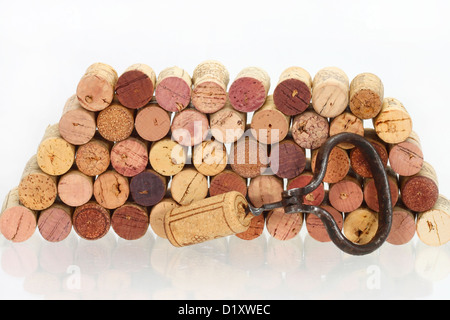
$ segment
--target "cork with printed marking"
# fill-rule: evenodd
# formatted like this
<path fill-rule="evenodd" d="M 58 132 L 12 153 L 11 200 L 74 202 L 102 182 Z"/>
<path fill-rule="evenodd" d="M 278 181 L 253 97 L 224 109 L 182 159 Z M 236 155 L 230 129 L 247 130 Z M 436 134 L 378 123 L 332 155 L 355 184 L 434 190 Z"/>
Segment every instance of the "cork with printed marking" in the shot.
<path fill-rule="evenodd" d="M 115 88 L 118 99 L 121 104 L 131 109 L 138 109 L 143 107 L 149 103 L 153 96 L 156 84 L 156 75 L 153 69 L 146 64 L 138 63 L 139 64 L 134 64 L 126 69 L 124 73 L 118 78 Z"/>
<path fill-rule="evenodd" d="M 159 75 L 156 86 L 155 95 L 158 104 L 164 109 L 170 112 L 177 112 L 181 111 L 187 107 L 191 100 L 192 88 L 192 79 L 188 72 L 181 68 L 176 66 L 175 66 L 164 69 Z"/>
<path fill-rule="evenodd" d="M 405 141 L 411 134 L 413 125 L 412 120 L 407 110 L 399 100 L 395 98 L 385 98 L 383 101 L 382 108 L 378 116 L 373 119 L 373 125 L 377 134 L 384 142 L 393 144 Z"/>
<path fill-rule="evenodd" d="M 440 195 L 432 209 L 426 211 L 418 214 L 416 228 L 419 239 L 424 243 L 430 246 L 441 246 L 449 242 L 450 238 L 450 203 L 448 199 L 442 195 Z"/>
<path fill-rule="evenodd" d="M 370 73 L 361 73 L 353 79 L 350 85 L 350 98 L 349 105 L 352 113 L 360 119 L 371 119 L 378 115 L 381 110 L 384 97 L 384 87 L 380 78 L 374 74 Z"/>

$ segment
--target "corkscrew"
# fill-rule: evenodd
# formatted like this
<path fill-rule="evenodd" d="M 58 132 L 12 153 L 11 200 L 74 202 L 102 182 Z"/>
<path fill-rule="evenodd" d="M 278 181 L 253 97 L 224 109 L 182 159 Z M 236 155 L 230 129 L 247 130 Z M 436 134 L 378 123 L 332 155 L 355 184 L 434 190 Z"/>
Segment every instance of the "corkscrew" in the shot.
<path fill-rule="evenodd" d="M 267 204 L 260 208 L 256 208 L 250 205 L 249 208 L 252 214 L 257 216 L 277 208 L 284 208 L 286 214 L 293 214 L 301 212 L 313 214 L 320 218 L 326 228 L 330 238 L 336 246 L 346 253 L 354 255 L 366 255 L 378 249 L 386 240 L 390 232 L 392 223 L 392 200 L 387 175 L 383 164 L 378 154 L 373 146 L 367 140 L 360 136 L 352 133 L 341 133 L 328 139 L 320 149 L 317 158 L 314 177 L 310 184 L 303 188 L 297 188 L 283 192 L 282 197 L 282 201 L 270 204 Z M 378 198 L 380 210 L 378 217 L 378 229 L 374 237 L 369 243 L 362 245 L 355 244 L 346 238 L 338 226 L 332 215 L 322 208 L 303 204 L 303 196 L 308 194 L 317 189 L 324 179 L 327 168 L 329 156 L 334 147 L 342 143 L 350 143 L 359 148 L 363 153 L 367 161 L 372 172 L 378 194 Z"/>

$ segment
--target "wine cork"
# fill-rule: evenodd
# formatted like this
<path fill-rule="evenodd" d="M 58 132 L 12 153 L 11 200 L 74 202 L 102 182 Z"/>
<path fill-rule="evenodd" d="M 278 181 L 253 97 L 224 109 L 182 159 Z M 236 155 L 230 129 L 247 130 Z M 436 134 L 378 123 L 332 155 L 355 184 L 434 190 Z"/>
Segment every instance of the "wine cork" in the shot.
<path fill-rule="evenodd" d="M 401 245 L 409 243 L 413 238 L 416 233 L 416 227 L 415 216 L 412 212 L 405 208 L 403 206 L 395 206 L 393 209 L 392 224 L 391 231 L 386 241 L 393 245 Z"/>
<path fill-rule="evenodd" d="M 139 205 L 149 207 L 155 205 L 161 201 L 164 197 L 166 193 L 167 187 L 167 179 L 156 172 L 152 170 L 148 169 L 132 178 L 130 184 L 130 189 L 133 200 Z"/>
<path fill-rule="evenodd" d="M 279 240 L 284 241 L 292 239 L 297 236 L 300 232 L 303 225 L 304 219 L 303 213 L 286 214 L 284 208 L 278 208 L 271 211 L 268 215 L 266 221 L 266 227 L 270 235 L 274 238 Z"/>
<path fill-rule="evenodd" d="M 436 247 L 446 244 L 450 239 L 450 203 L 448 199 L 441 195 L 440 194 L 434 206 L 429 210 L 418 214 L 417 221 L 417 234 L 420 240 L 427 245 Z"/>
<path fill-rule="evenodd" d="M 90 176 L 84 174 L 78 170 L 71 170 L 60 178 L 58 184 L 58 195 L 61 201 L 65 204 L 72 207 L 77 207 L 82 205 L 90 201 L 93 195 L 94 178 Z"/>
<path fill-rule="evenodd" d="M 73 215 L 73 227 L 76 233 L 82 238 L 86 240 L 98 240 L 104 237 L 109 231 L 111 226 L 111 222 L 110 211 L 97 203 L 92 201 L 75 209 Z"/>
<path fill-rule="evenodd" d="M 139 136 L 145 140 L 150 141 L 157 141 L 162 139 L 167 136 L 170 130 L 171 126 L 171 117 L 169 113 L 163 109 L 159 105 L 153 104 L 140 109 L 137 113 L 135 120 L 135 129 Z"/>
<path fill-rule="evenodd" d="M 266 204 L 269 204 L 281 201 L 284 188 L 283 180 L 275 176 L 262 175 L 251 179 L 248 189 L 248 197 L 253 206 L 259 208 Z"/>
<path fill-rule="evenodd" d="M 198 145 L 194 147 L 193 152 L 193 163 L 196 169 L 202 174 L 206 176 L 214 176 L 222 172 L 227 167 L 228 159 L 227 150 L 224 144 L 217 141 L 208 140 L 210 141 L 205 141 Z"/>
<path fill-rule="evenodd" d="M 351 212 L 357 209 L 362 205 L 364 198 L 362 187 L 362 181 L 359 181 L 358 178 L 351 175 L 347 175 L 344 179 L 336 183 L 329 186 L 329 202 L 337 211 L 342 212 Z"/>
<path fill-rule="evenodd" d="M 366 178 L 364 181 L 364 199 L 367 206 L 372 210 L 379 213 L 379 202 L 378 193 L 376 188 L 374 178 Z M 399 198 L 399 194 L 398 179 L 396 174 L 388 167 L 386 171 L 387 173 L 388 181 L 390 189 L 391 198 L 392 206 L 396 205 Z"/>
<path fill-rule="evenodd" d="M 377 231 L 378 227 L 378 214 L 370 209 L 362 207 L 345 216 L 344 224 L 343 228 L 344 234 L 348 240 L 356 244 L 363 245 L 368 244 L 374 237 Z"/>
<path fill-rule="evenodd" d="M 153 169 L 158 173 L 164 176 L 173 176 L 180 172 L 184 167 L 186 163 L 187 159 L 187 152 L 184 147 L 169 138 L 165 138 L 152 144 L 150 151 L 149 156 L 150 163 Z"/>
<path fill-rule="evenodd" d="M 214 138 L 218 141 L 224 143 L 233 143 L 239 140 L 243 135 L 245 133 L 247 121 L 247 113 L 240 112 L 234 109 L 231 104 L 228 100 L 225 106 L 220 110 L 214 113 L 210 114 L 210 121 L 211 133 Z"/>
<path fill-rule="evenodd" d="M 153 69 L 148 65 L 138 63 L 140 64 L 135 64 L 127 68 L 123 74 L 119 77 L 115 88 L 118 99 L 123 106 L 132 109 L 138 109 L 143 107 L 149 103 L 153 96 L 156 85 L 156 75 Z"/>
<path fill-rule="evenodd" d="M 56 243 L 65 240 L 70 234 L 72 230 L 72 216 L 74 209 L 71 207 L 60 203 L 56 203 L 49 208 L 43 211 L 39 214 L 38 223 L 38 228 L 41 235 L 47 241 Z"/>
<path fill-rule="evenodd" d="M 159 75 L 156 86 L 155 95 L 158 104 L 164 109 L 170 112 L 177 112 L 181 111 L 187 107 L 191 101 L 192 87 L 192 79 L 188 72 L 176 66 L 164 69 Z"/>
<path fill-rule="evenodd" d="M 418 173 L 410 177 L 400 177 L 400 189 L 403 202 L 408 209 L 417 212 L 424 212 L 432 209 L 439 197 L 439 187 L 437 175 L 432 165 L 424 161 L 422 168 Z"/>
<path fill-rule="evenodd" d="M 339 148 L 341 147 L 336 146 L 332 150 L 329 155 L 326 172 L 323 181 L 330 184 L 338 182 L 344 179 L 347 175 L 350 169 L 350 159 L 348 154 L 346 150 Z M 316 161 L 319 150 L 317 149 L 312 151 L 311 161 L 311 165 L 313 173 L 316 171 Z"/>
<path fill-rule="evenodd" d="M 350 85 L 350 98 L 349 105 L 351 110 L 354 115 L 361 119 L 371 119 L 377 116 L 381 110 L 384 97 L 384 87 L 380 78 L 374 74 L 370 73 L 361 73 L 353 79 Z"/>
<path fill-rule="evenodd" d="M 229 98 L 232 105 L 236 110 L 243 112 L 252 112 L 257 110 L 263 106 L 270 88 L 270 76 L 266 71 L 258 67 L 247 67 L 241 70 L 231 85 L 229 91 Z"/>
<path fill-rule="evenodd" d="M 130 192 L 128 179 L 113 170 L 109 170 L 97 177 L 96 181 L 94 183 L 94 196 L 99 205 L 107 209 L 115 209 L 123 205 L 128 199 Z"/>
<path fill-rule="evenodd" d="M 423 165 L 424 157 L 421 145 L 419 136 L 413 131 L 407 139 L 403 142 L 396 144 L 391 144 L 389 147 L 389 162 L 393 170 L 397 173 L 402 176 L 411 176 L 418 173 L 421 169 Z"/>
<path fill-rule="evenodd" d="M 47 128 L 43 138 L 38 148 L 37 157 L 38 164 L 42 171 L 50 175 L 57 176 L 61 175 L 69 171 L 73 165 L 75 160 L 75 146 L 69 143 L 60 136 L 59 129 L 59 125 L 55 124 Z"/>
<path fill-rule="evenodd" d="M 273 94 L 267 97 L 266 101 L 260 109 L 254 112 L 251 123 L 251 131 L 253 136 L 260 142 L 266 144 L 272 144 L 277 143 L 285 139 L 289 132 L 291 121 L 290 117 L 278 110 L 273 99 Z"/>
<path fill-rule="evenodd" d="M 205 176 L 200 173 L 196 170 L 192 168 L 186 168 L 177 174 L 172 178 L 171 189 L 171 193 L 174 200 L 178 203 L 183 206 L 189 206 L 194 202 L 199 201 L 206 198 L 208 194 L 208 181 Z"/>
<path fill-rule="evenodd" d="M 209 192 L 210 196 L 214 196 L 226 193 L 232 191 L 236 191 L 240 193 L 246 197 L 248 188 L 247 187 L 247 180 L 243 178 L 232 170 L 227 169 L 215 176 L 211 179 Z"/>
<path fill-rule="evenodd" d="M 329 126 L 328 119 L 325 118 L 316 113 L 315 111 L 309 109 L 301 114 L 296 116 L 293 120 L 291 129 L 293 138 L 296 143 L 303 148 L 308 149 L 316 149 L 321 147 L 329 137 Z"/>
<path fill-rule="evenodd" d="M 212 60 L 208 60 L 199 64 L 194 70 L 192 79 L 193 83 L 192 102 L 196 109 L 204 113 L 212 113 L 216 112 L 224 107 L 227 100 L 227 88 L 230 80 L 229 73 L 225 66 L 220 62 Z"/>
<path fill-rule="evenodd" d="M 235 235 L 239 238 L 243 240 L 247 240 L 248 241 L 256 239 L 262 235 L 264 231 L 265 225 L 265 217 L 264 215 L 260 215 L 252 218 L 250 222 L 249 228 L 245 231 L 241 233 L 238 233 Z"/>
<path fill-rule="evenodd" d="M 323 181 L 317 189 L 308 194 L 303 196 L 303 204 L 307 205 L 316 206 L 320 205 L 323 201 L 325 197 L 325 189 Z M 288 181 L 287 189 L 290 190 L 298 188 L 303 188 L 310 184 L 313 179 L 313 175 L 310 171 L 306 171 L 297 177 Z"/>
<path fill-rule="evenodd" d="M 280 111 L 287 115 L 292 116 L 298 115 L 306 110 L 310 103 L 312 95 L 312 78 L 308 71 L 300 67 L 293 66 L 284 70 L 280 76 L 279 81 L 273 93 L 275 104 Z"/>
<path fill-rule="evenodd" d="M 266 147 L 255 139 L 253 137 L 243 136 L 240 140 L 233 144 L 232 148 L 232 152 L 230 157 L 232 170 L 245 178 L 253 178 L 264 173 L 268 166 L 268 157 Z"/>
<path fill-rule="evenodd" d="M 88 143 L 94 136 L 96 132 L 96 117 L 95 113 L 87 110 L 82 107 L 75 94 L 72 97 L 68 99 L 64 108 L 62 116 L 59 122 L 59 131 L 62 138 L 74 145 L 82 145 Z"/>
<path fill-rule="evenodd" d="M 19 198 L 21 203 L 26 207 L 32 210 L 40 211 L 48 208 L 55 202 L 57 195 L 57 181 L 56 177 L 48 175 L 41 170 L 37 162 L 37 157 L 33 156 L 26 165 L 23 173 L 19 187 Z"/>
<path fill-rule="evenodd" d="M 253 215 L 247 213 L 248 204 L 245 198 L 238 192 L 232 192 L 220 195 L 195 202 L 188 206 L 176 208 L 169 212 L 165 218 L 165 232 L 170 243 L 177 247 L 192 245 L 215 239 L 220 237 L 224 237 L 244 232 L 249 228 Z"/>
<path fill-rule="evenodd" d="M 272 146 L 270 154 L 270 168 L 274 174 L 281 178 L 291 179 L 296 177 L 300 175 L 305 169 L 307 160 L 305 150 L 294 142 L 292 139 L 285 139 L 279 143 Z"/>
<path fill-rule="evenodd" d="M 111 225 L 115 233 L 121 238 L 127 240 L 137 240 L 143 237 L 147 233 L 149 225 L 149 217 L 148 212 L 146 208 L 133 203 L 127 203 L 122 206 L 116 209 L 113 213 L 111 217 Z"/>
<path fill-rule="evenodd" d="M 171 198 L 166 198 L 151 208 L 150 217 L 150 225 L 153 231 L 157 236 L 162 238 L 167 239 L 165 232 L 164 225 L 164 221 L 165 215 L 173 209 L 178 208 L 180 205 L 175 201 Z"/>
<path fill-rule="evenodd" d="M 98 131 L 103 138 L 109 141 L 113 142 L 117 142 L 122 141 L 130 137 L 134 129 L 134 110 L 125 107 L 115 102 L 113 102 L 110 106 L 98 113 L 97 122 Z"/>
<path fill-rule="evenodd" d="M 112 147 L 112 144 L 108 142 L 98 138 L 91 139 L 91 141 L 84 145 L 79 147 L 76 154 L 76 164 L 79 170 L 83 173 L 89 176 L 96 176 L 100 175 L 106 171 L 110 165 L 110 151 Z"/>
<path fill-rule="evenodd" d="M 37 213 L 21 204 L 18 186 L 9 192 L 3 204 L 0 217 L 0 232 L 7 240 L 15 242 L 23 242 L 29 239 L 35 232 L 37 224 Z"/>
<path fill-rule="evenodd" d="M 362 120 L 349 112 L 345 112 L 333 119 L 330 123 L 329 127 L 330 133 L 329 132 L 330 137 L 344 132 L 358 134 L 356 135 L 364 136 L 364 125 Z M 343 149 L 350 149 L 354 148 L 354 145 L 350 143 L 342 143 L 337 146 Z"/>
<path fill-rule="evenodd" d="M 327 229 L 320 218 L 313 214 L 306 214 L 305 223 L 308 233 L 312 238 L 320 242 L 331 242 L 331 239 L 328 234 Z M 324 203 L 320 207 L 329 213 L 333 217 L 340 231 L 343 227 L 343 217 L 342 213 L 337 211 L 334 207 Z"/>
<path fill-rule="evenodd" d="M 398 100 L 394 98 L 385 98 L 383 101 L 382 108 L 378 116 L 373 119 L 373 125 L 377 134 L 384 142 L 393 144 L 405 141 L 410 135 L 412 131 L 412 121 L 410 116 L 403 104 Z"/>
<path fill-rule="evenodd" d="M 334 67 L 329 67 L 321 69 L 317 72 L 313 80 L 312 91 L 312 103 L 315 111 L 320 115 L 324 117 L 334 118 L 342 113 L 347 108 L 349 100 L 349 80 L 345 72 L 338 68 Z"/>
<path fill-rule="evenodd" d="M 186 109 L 176 114 L 172 122 L 171 128 L 173 139 L 183 146 L 188 146 L 188 147 L 200 144 L 203 141 L 207 138 L 210 128 L 208 119 L 206 115 L 194 109 Z"/>
<path fill-rule="evenodd" d="M 124 140 L 116 143 L 111 151 L 111 164 L 116 171 L 120 174 L 126 177 L 133 177 L 137 175 L 145 170 L 149 161 L 149 152 L 147 143 L 135 137 L 131 137 Z"/>
<path fill-rule="evenodd" d="M 82 107 L 90 111 L 101 111 L 110 105 L 113 100 L 115 92 L 115 86 L 118 80 L 118 73 L 110 66 L 103 63 L 95 63 L 89 67 L 84 75 L 79 82 L 77 89 L 77 97 Z"/>

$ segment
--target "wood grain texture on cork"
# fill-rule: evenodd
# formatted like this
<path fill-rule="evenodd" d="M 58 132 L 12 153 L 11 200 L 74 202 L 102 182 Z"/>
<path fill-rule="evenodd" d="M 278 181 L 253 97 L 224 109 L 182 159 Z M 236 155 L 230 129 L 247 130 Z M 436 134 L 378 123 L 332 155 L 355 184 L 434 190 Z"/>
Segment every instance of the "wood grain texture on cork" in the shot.
<path fill-rule="evenodd" d="M 213 60 L 208 60 L 199 64 L 194 70 L 192 78 L 193 84 L 193 90 L 191 98 L 192 103 L 197 110 L 204 113 L 213 113 L 221 109 L 225 106 L 227 99 L 227 90 L 230 79 L 229 73 L 225 66 L 221 62 Z"/>
<path fill-rule="evenodd" d="M 176 114 L 172 122 L 171 129 L 173 139 L 180 144 L 184 146 L 190 147 L 199 144 L 207 138 L 210 129 L 208 117 L 205 114 L 196 110 L 192 108 L 188 108 Z"/>
<path fill-rule="evenodd" d="M 83 173 L 89 176 L 97 176 L 105 172 L 109 168 L 110 164 L 110 151 L 112 147 L 112 143 L 107 142 L 100 138 L 95 138 L 86 144 L 79 147 L 76 154 L 76 164 L 79 170 Z"/>
<path fill-rule="evenodd" d="M 263 215 L 252 217 L 249 228 L 245 231 L 241 233 L 237 233 L 236 236 L 241 239 L 243 240 L 247 240 L 248 241 L 256 239 L 262 235 L 264 231 L 265 227 L 265 216 Z"/>
<path fill-rule="evenodd" d="M 408 243 L 412 240 L 416 233 L 416 218 L 414 214 L 403 206 L 395 206 L 393 209 L 393 214 L 391 231 L 386 241 L 393 245 L 402 245 Z"/>
<path fill-rule="evenodd" d="M 326 172 L 323 181 L 330 184 L 339 182 L 344 179 L 347 175 L 350 169 L 350 159 L 347 151 L 337 146 L 333 148 L 329 155 Z M 313 173 L 316 172 L 316 161 L 319 150 L 317 149 L 312 151 L 311 162 L 311 166 Z"/>
<path fill-rule="evenodd" d="M 264 69 L 257 67 L 246 67 L 239 72 L 229 89 L 229 98 L 232 105 L 236 110 L 243 112 L 252 112 L 258 110 L 264 103 L 270 88 L 270 76 Z"/>
<path fill-rule="evenodd" d="M 409 177 L 400 176 L 400 189 L 402 200 L 406 207 L 411 210 L 417 212 L 424 212 L 432 209 L 439 197 L 439 187 L 437 175 L 433 167 L 430 163 L 424 161 L 422 168 L 417 174 Z"/>
<path fill-rule="evenodd" d="M 274 238 L 279 240 L 284 241 L 292 239 L 297 236 L 300 232 L 303 225 L 304 219 L 303 213 L 286 214 L 284 208 L 277 208 L 270 212 L 267 217 L 266 222 L 266 227 L 270 235 Z"/>
<path fill-rule="evenodd" d="M 152 104 L 138 110 L 135 120 L 135 129 L 139 136 L 145 140 L 150 141 L 157 141 L 167 136 L 170 130 L 171 126 L 171 115 L 157 104 Z"/>
<path fill-rule="evenodd" d="M 292 116 L 298 115 L 306 110 L 311 102 L 312 94 L 312 78 L 308 71 L 300 67 L 292 66 L 283 71 L 275 88 L 273 94 L 275 103 L 278 109 L 287 115 Z"/>
<path fill-rule="evenodd" d="M 114 101 L 110 106 L 100 112 L 99 113 L 97 119 L 97 126 L 99 134 L 105 139 L 112 142 L 117 142 L 122 141 L 130 137 L 134 129 L 135 118 L 134 114 L 134 110 L 128 108 Z"/>
<path fill-rule="evenodd" d="M 340 212 L 351 212 L 359 208 L 362 204 L 364 200 L 364 196 L 362 188 L 362 182 L 358 178 L 351 175 L 347 175 L 344 179 L 336 183 L 329 186 L 329 190 L 328 199 L 330 203 L 334 208 Z"/>
<path fill-rule="evenodd" d="M 43 211 L 39 214 L 38 223 L 38 228 L 41 235 L 44 239 L 50 242 L 60 242 L 66 239 L 70 234 L 72 230 L 72 215 L 74 210 L 72 207 L 62 204 L 58 203 L 53 205 L 49 208 Z"/>
<path fill-rule="evenodd" d="M 317 189 L 308 194 L 303 197 L 303 204 L 308 205 L 317 206 L 321 204 L 324 200 L 325 196 L 325 187 L 323 181 Z M 306 171 L 297 177 L 288 181 L 287 188 L 289 190 L 297 188 L 303 188 L 310 184 L 313 179 L 313 173 Z"/>
<path fill-rule="evenodd" d="M 350 98 L 349 103 L 350 109 L 354 115 L 361 119 L 371 119 L 378 115 L 381 110 L 384 97 L 384 86 L 380 78 L 374 74 L 370 73 L 360 73 L 352 81 L 350 85 Z"/>
<path fill-rule="evenodd" d="M 156 85 L 156 75 L 153 69 L 149 65 L 139 63 L 138 64 L 134 64 L 126 69 L 124 73 L 119 77 L 115 87 L 117 97 L 121 104 L 131 109 L 138 109 L 143 107 L 149 103 L 153 96 Z"/>
<path fill-rule="evenodd" d="M 147 142 L 135 137 L 131 137 L 124 140 L 116 143 L 113 147 L 111 151 L 111 164 L 116 171 L 120 174 L 126 177 L 133 177 L 137 175 L 145 170 L 149 161 L 149 153 L 148 146 Z"/>
<path fill-rule="evenodd" d="M 331 240 L 328 234 L 327 229 L 320 218 L 313 214 L 306 214 L 305 223 L 308 233 L 312 238 L 320 242 L 330 242 Z M 343 217 L 342 213 L 338 211 L 333 207 L 327 204 L 322 204 L 320 207 L 328 212 L 333 218 L 336 222 L 341 231 L 343 227 Z"/>
<path fill-rule="evenodd" d="M 239 192 L 231 192 L 224 194 L 194 202 L 190 205 L 173 209 L 165 216 L 165 232 L 170 243 L 177 247 L 192 245 L 215 239 L 220 237 L 224 237 L 244 232 L 249 228 L 253 215 L 247 213 L 248 204 L 245 198 Z"/>
<path fill-rule="evenodd" d="M 270 167 L 273 173 L 277 176 L 281 178 L 290 179 L 294 178 L 300 175 L 305 169 L 307 160 L 305 150 L 297 144 L 291 139 L 286 139 L 275 145 L 272 145 L 270 155 Z"/>
<path fill-rule="evenodd" d="M 47 128 L 37 151 L 37 161 L 42 171 L 50 175 L 59 176 L 69 171 L 75 162 L 75 146 L 69 143 L 60 136 L 59 129 L 59 124 L 55 124 L 48 127 Z"/>
<path fill-rule="evenodd" d="M 323 117 L 333 118 L 344 112 L 348 105 L 349 99 L 349 81 L 348 77 L 343 70 L 335 67 L 327 67 L 318 71 L 314 77 L 312 88 L 312 104 L 316 112 Z"/>
<path fill-rule="evenodd" d="M 222 143 L 217 141 L 207 140 L 198 145 L 193 148 L 193 153 L 192 157 L 193 163 L 196 169 L 202 174 L 206 176 L 215 176 L 223 171 L 227 167 L 228 161 L 228 156 L 226 146 Z"/>
<path fill-rule="evenodd" d="M 94 112 L 103 110 L 111 104 L 113 100 L 115 92 L 115 86 L 118 80 L 118 75 L 114 68 L 104 63 L 95 63 L 89 67 L 79 82 L 78 85 L 76 94 L 81 105 L 86 109 Z"/>
<path fill-rule="evenodd" d="M 264 173 L 268 167 L 269 163 L 269 158 L 267 152 L 266 146 L 260 143 L 255 139 L 253 137 L 243 136 L 240 140 L 233 144 L 230 159 L 231 163 L 230 163 L 232 170 L 244 178 L 254 178 Z"/>
<path fill-rule="evenodd" d="M 247 121 L 247 114 L 236 110 L 232 107 L 230 102 L 228 100 L 225 106 L 220 110 L 214 113 L 209 116 L 211 132 L 212 136 L 218 141 L 224 143 L 233 143 L 239 140 L 243 135 L 245 133 Z"/>
<path fill-rule="evenodd" d="M 128 199 L 130 192 L 129 183 L 128 179 L 120 174 L 113 170 L 109 170 L 97 177 L 94 183 L 94 196 L 99 205 L 107 209 L 115 209 L 123 205 Z"/>
<path fill-rule="evenodd" d="M 343 231 L 348 240 L 356 244 L 363 245 L 369 243 L 374 237 L 377 231 L 378 227 L 378 214 L 370 209 L 362 207 L 346 215 L 344 221 Z"/>
<path fill-rule="evenodd" d="M 329 127 L 329 133 L 330 137 L 344 132 L 358 134 L 356 135 L 364 136 L 364 124 L 362 120 L 349 112 L 345 112 L 331 120 Z M 342 143 L 338 145 L 338 146 L 344 149 L 350 149 L 354 148 L 354 145 L 350 143 Z"/>
<path fill-rule="evenodd" d="M 111 222 L 110 211 L 97 203 L 93 201 L 86 204 L 75 209 L 73 215 L 73 227 L 76 233 L 82 238 L 86 240 L 98 240 L 104 237 L 109 231 L 111 227 Z"/>
<path fill-rule="evenodd" d="M 281 201 L 284 188 L 283 180 L 275 176 L 271 175 L 262 175 L 251 179 L 248 189 L 248 197 L 253 206 L 259 208 L 266 204 L 269 204 Z"/>
<path fill-rule="evenodd" d="M 372 210 L 379 213 L 379 202 L 378 193 L 376 188 L 374 178 L 366 178 L 364 181 L 364 200 L 367 206 Z M 399 198 L 399 188 L 398 184 L 399 184 L 397 175 L 388 167 L 386 170 L 391 196 L 392 206 L 396 205 Z"/>
<path fill-rule="evenodd" d="M 436 247 L 444 245 L 450 241 L 450 203 L 448 199 L 440 194 L 433 208 L 422 213 L 419 213 L 417 217 L 417 224 L 416 226 L 417 234 L 420 240 L 427 245 Z"/>
<path fill-rule="evenodd" d="M 164 219 L 167 213 L 176 208 L 180 206 L 176 201 L 171 198 L 165 198 L 159 202 L 159 203 L 152 207 L 150 214 L 150 226 L 152 230 L 157 236 L 162 238 L 167 239 L 165 232 L 164 225 Z"/>
<path fill-rule="evenodd" d="M 181 111 L 187 107 L 191 101 L 192 89 L 192 79 L 188 72 L 181 68 L 176 66 L 163 69 L 158 76 L 155 93 L 155 96 L 158 103 L 162 108 L 170 112 L 177 112 Z"/>
<path fill-rule="evenodd" d="M 84 109 L 79 102 L 75 94 L 66 102 L 66 104 L 59 122 L 59 130 L 61 137 L 65 139 L 68 142 L 74 145 L 83 145 L 90 141 L 94 136 L 96 132 L 96 116 L 94 112 Z"/>
<path fill-rule="evenodd" d="M 260 142 L 266 144 L 272 144 L 277 143 L 285 139 L 290 130 L 291 118 L 280 111 L 276 106 L 273 99 L 273 95 L 269 95 L 262 107 L 255 111 L 252 117 L 251 124 L 251 131 L 253 136 Z"/>
<path fill-rule="evenodd" d="M 424 157 L 420 140 L 419 136 L 413 131 L 407 139 L 401 143 L 389 145 L 389 161 L 390 165 L 395 172 L 402 176 L 411 176 L 418 173 L 421 169 L 423 165 Z"/>
<path fill-rule="evenodd" d="M 0 233 L 8 240 L 14 242 L 23 242 L 32 237 L 36 229 L 37 223 L 37 212 L 26 207 L 21 203 L 19 195 L 19 188 L 17 187 L 10 191 L 4 201 L 0 216 Z"/>
<path fill-rule="evenodd" d="M 379 114 L 373 120 L 373 125 L 380 139 L 387 143 L 396 144 L 405 141 L 411 134 L 413 125 L 411 117 L 402 103 L 397 98 L 385 98 L 383 101 L 382 108 Z"/>
<path fill-rule="evenodd" d="M 61 201 L 65 204 L 72 207 L 77 207 L 82 205 L 90 201 L 93 195 L 94 178 L 90 176 L 84 174 L 78 170 L 72 170 L 60 177 L 58 184 L 58 195 Z"/>
<path fill-rule="evenodd" d="M 155 205 L 161 201 L 164 197 L 166 193 L 167 187 L 167 182 L 166 177 L 162 176 L 153 170 L 148 169 L 132 178 L 130 184 L 130 189 L 131 195 L 134 201 L 139 205 L 149 207 Z"/>
<path fill-rule="evenodd" d="M 329 137 L 329 124 L 328 119 L 317 114 L 314 110 L 309 109 L 303 113 L 298 115 L 293 119 L 291 128 L 292 136 L 295 142 L 300 146 L 305 149 L 316 149 L 322 146 Z"/>
<path fill-rule="evenodd" d="M 185 168 L 180 172 L 173 177 L 172 179 L 170 191 L 171 191 L 172 197 L 178 203 L 183 206 L 187 206 L 193 203 L 206 198 L 208 194 L 208 181 L 206 177 L 195 169 L 191 168 Z"/>
<path fill-rule="evenodd" d="M 151 166 L 155 171 L 164 176 L 173 176 L 180 172 L 184 168 L 187 161 L 187 152 L 185 148 L 176 142 L 169 138 L 165 138 L 161 140 L 153 143 L 150 149 L 149 159 Z"/>
<path fill-rule="evenodd" d="M 214 196 L 218 195 L 232 191 L 236 191 L 240 193 L 246 197 L 248 189 L 247 186 L 247 180 L 243 178 L 239 175 L 230 169 L 227 169 L 215 176 L 211 179 L 210 186 L 209 190 L 210 196 Z"/>
<path fill-rule="evenodd" d="M 133 203 L 125 203 L 124 205 L 116 209 L 113 213 L 111 217 L 111 225 L 115 233 L 121 238 L 127 240 L 137 240 L 143 237 L 147 233 L 149 226 L 149 217 L 148 213 L 147 208 L 138 205 Z"/>

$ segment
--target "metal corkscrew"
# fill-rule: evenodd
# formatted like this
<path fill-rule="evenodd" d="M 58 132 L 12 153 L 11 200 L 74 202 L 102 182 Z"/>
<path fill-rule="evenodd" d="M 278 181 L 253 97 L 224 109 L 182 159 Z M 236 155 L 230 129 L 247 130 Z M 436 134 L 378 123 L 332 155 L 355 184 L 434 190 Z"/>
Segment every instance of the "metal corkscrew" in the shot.
<path fill-rule="evenodd" d="M 318 152 L 314 177 L 310 184 L 303 188 L 298 188 L 286 191 L 282 193 L 282 201 L 270 204 L 267 204 L 260 208 L 256 208 L 250 205 L 249 208 L 252 214 L 257 216 L 277 208 L 284 208 L 286 214 L 305 213 L 310 213 L 316 215 L 326 227 L 329 237 L 338 248 L 347 253 L 353 255 L 366 255 L 380 248 L 387 238 L 390 232 L 392 224 L 392 200 L 387 175 L 383 164 L 378 154 L 373 146 L 367 140 L 360 136 L 352 133 L 341 133 L 330 138 L 324 143 Z M 317 189 L 324 179 L 327 168 L 329 156 L 334 147 L 342 143 L 350 143 L 361 149 L 369 165 L 374 179 L 378 197 L 380 211 L 378 215 L 378 229 L 374 237 L 369 243 L 362 245 L 356 244 L 347 239 L 339 228 L 332 215 L 325 210 L 317 206 L 303 205 L 303 196 L 308 194 Z"/>

